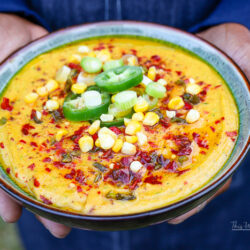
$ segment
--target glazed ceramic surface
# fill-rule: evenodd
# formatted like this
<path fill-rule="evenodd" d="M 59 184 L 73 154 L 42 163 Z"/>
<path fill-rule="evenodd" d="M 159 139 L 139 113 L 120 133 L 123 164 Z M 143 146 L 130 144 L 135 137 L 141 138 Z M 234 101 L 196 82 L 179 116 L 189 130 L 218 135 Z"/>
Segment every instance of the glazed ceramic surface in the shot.
<path fill-rule="evenodd" d="M 209 64 L 223 77 L 232 93 L 239 109 L 240 123 L 238 139 L 231 155 L 225 164 L 217 174 L 203 188 L 192 194 L 188 197 L 178 202 L 162 208 L 147 212 L 123 216 L 86 216 L 68 212 L 40 203 L 20 189 L 7 175 L 0 167 L 0 186 L 7 192 L 23 204 L 27 208 L 36 213 L 48 218 L 68 225 L 97 230 L 110 230 L 129 229 L 141 227 L 161 222 L 175 217 L 188 211 L 210 197 L 233 173 L 236 169 L 246 153 L 249 147 L 250 96 L 249 87 L 248 83 L 244 75 L 231 59 L 214 47 L 200 39 L 188 33 L 176 29 L 154 24 L 135 22 L 105 22 L 103 23 L 89 24 L 66 29 L 53 33 L 30 44 L 15 53 L 6 60 L 0 67 L 0 93 L 2 93 L 7 86 L 11 78 L 24 66 L 35 57 L 43 53 L 63 45 L 78 41 L 95 37 L 102 37 L 115 35 L 123 36 L 144 37 L 167 42 L 185 49 L 193 53 Z"/>

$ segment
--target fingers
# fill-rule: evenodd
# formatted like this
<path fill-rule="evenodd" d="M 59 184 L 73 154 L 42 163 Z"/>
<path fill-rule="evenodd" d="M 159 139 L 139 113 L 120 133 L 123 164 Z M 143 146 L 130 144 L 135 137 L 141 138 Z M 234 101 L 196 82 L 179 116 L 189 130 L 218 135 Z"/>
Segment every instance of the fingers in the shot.
<path fill-rule="evenodd" d="M 231 177 L 218 191 L 207 200 L 206 201 L 202 203 L 198 206 L 184 214 L 173 219 L 167 222 L 170 224 L 178 224 L 184 221 L 190 217 L 201 211 L 207 204 L 208 203 L 217 196 L 226 191 L 229 187 L 231 183 L 232 179 Z"/>
<path fill-rule="evenodd" d="M 50 231 L 51 234 L 57 238 L 63 238 L 67 236 L 70 232 L 71 230 L 72 229 L 66 226 L 49 220 L 39 216 L 36 216 L 39 221 L 43 224 L 46 229 Z"/>
<path fill-rule="evenodd" d="M 6 194 L 4 191 L 0 190 L 0 215 L 5 222 L 11 223 L 15 222 L 20 218 L 22 210 L 22 207 Z"/>

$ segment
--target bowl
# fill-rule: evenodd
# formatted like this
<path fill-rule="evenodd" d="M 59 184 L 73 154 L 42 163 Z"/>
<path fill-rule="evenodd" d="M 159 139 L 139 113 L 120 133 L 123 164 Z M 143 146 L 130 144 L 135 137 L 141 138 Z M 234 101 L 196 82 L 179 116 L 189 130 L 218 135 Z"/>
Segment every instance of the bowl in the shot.
<path fill-rule="evenodd" d="M 150 211 L 126 215 L 112 216 L 93 216 L 80 214 L 66 211 L 41 203 L 20 189 L 8 176 L 4 170 L 0 166 L 0 187 L 16 200 L 29 210 L 34 213 L 54 221 L 73 227 L 91 230 L 102 230 L 104 231 L 133 229 L 155 224 L 172 219 L 189 211 L 208 199 L 229 179 L 240 164 L 249 149 L 250 133 L 249 125 L 250 117 L 250 91 L 249 84 L 243 73 L 233 60 L 217 48 L 205 41 L 191 34 L 178 29 L 161 25 L 149 23 L 129 21 L 112 21 L 80 25 L 60 30 L 45 36 L 27 45 L 11 55 L 0 66 L 0 93 L 3 92 L 9 81 L 16 73 L 32 59 L 41 54 L 55 48 L 69 43 L 94 37 L 99 37 L 117 35 L 122 36 L 127 35 L 135 37 L 145 37 L 168 42 L 190 51 L 207 62 L 224 78 L 236 101 L 238 107 L 240 119 L 238 139 L 232 152 L 228 160 L 220 170 L 212 179 L 201 188 L 184 199 L 164 207 Z"/>

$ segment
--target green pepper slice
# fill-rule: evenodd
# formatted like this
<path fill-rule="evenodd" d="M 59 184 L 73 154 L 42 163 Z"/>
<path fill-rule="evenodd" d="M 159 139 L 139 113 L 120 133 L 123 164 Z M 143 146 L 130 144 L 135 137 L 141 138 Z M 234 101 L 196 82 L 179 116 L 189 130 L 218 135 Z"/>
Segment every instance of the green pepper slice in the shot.
<path fill-rule="evenodd" d="M 142 81 L 143 77 L 142 69 L 140 67 L 134 66 L 124 66 L 120 67 L 108 70 L 96 76 L 94 80 L 99 87 L 103 90 L 110 93 L 116 93 L 130 88 L 136 86 Z"/>
<path fill-rule="evenodd" d="M 81 101 L 82 95 L 75 94 L 71 93 L 65 98 L 63 105 L 63 111 L 65 118 L 71 121 L 79 122 L 80 121 L 86 121 L 90 120 L 97 119 L 104 113 L 107 113 L 110 102 L 110 97 L 108 93 L 102 92 L 104 93 L 99 93 L 101 94 L 102 102 L 100 105 L 94 107 L 90 107 L 82 106 L 77 105 L 78 101 Z"/>

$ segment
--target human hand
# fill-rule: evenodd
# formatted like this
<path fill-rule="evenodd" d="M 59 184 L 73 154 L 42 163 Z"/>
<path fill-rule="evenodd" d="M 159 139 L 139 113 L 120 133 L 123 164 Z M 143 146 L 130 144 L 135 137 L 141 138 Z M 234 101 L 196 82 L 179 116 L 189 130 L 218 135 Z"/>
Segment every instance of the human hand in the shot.
<path fill-rule="evenodd" d="M 0 35 L 1 33 L 0 42 L 0 62 L 4 60 L 7 56 L 19 48 L 32 41 L 48 33 L 45 29 L 40 26 L 33 24 L 22 18 L 14 15 L 8 14 L 0 14 Z M 15 201 L 4 192 L 0 188 L 0 215 L 4 221 L 10 223 L 15 222 L 21 217 L 22 206 Z M 66 236 L 69 232 L 70 228 L 60 224 L 53 222 L 41 217 L 37 216 L 39 220 L 55 237 L 62 238 Z"/>
<path fill-rule="evenodd" d="M 208 41 L 213 44 L 219 48 L 232 58 L 240 67 L 246 75 L 249 80 L 250 78 L 250 70 L 249 66 L 250 50 L 250 31 L 245 27 L 239 24 L 233 23 L 224 24 L 212 27 L 202 32 L 197 34 L 200 37 Z M 182 222 L 200 211 L 205 207 L 207 203 L 228 189 L 232 180 L 230 178 L 213 196 L 206 201 L 201 204 L 197 207 L 186 213 L 167 222 L 173 224 L 178 224 Z"/>

